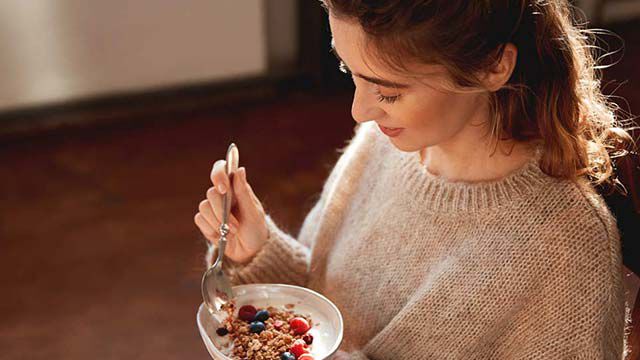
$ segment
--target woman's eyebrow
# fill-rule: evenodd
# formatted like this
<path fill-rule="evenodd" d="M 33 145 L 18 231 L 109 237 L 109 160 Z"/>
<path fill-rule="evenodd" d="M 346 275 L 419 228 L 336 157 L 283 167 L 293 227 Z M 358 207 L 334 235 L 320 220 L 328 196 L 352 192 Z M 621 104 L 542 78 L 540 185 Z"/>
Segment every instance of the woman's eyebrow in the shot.
<path fill-rule="evenodd" d="M 371 77 L 364 75 L 356 73 L 351 72 L 351 71 L 346 65 L 342 59 L 339 55 L 332 41 L 330 50 L 342 64 L 344 64 L 345 68 L 351 73 L 355 76 L 363 79 L 369 82 L 386 87 L 392 88 L 405 89 L 409 88 L 410 85 L 395 82 L 379 78 Z"/>

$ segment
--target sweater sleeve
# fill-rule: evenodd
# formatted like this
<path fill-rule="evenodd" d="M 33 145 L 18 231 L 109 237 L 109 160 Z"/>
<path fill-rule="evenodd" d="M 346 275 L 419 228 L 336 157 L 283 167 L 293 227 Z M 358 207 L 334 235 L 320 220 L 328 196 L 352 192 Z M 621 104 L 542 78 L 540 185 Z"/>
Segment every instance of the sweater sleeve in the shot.
<path fill-rule="evenodd" d="M 266 243 L 248 263 L 242 264 L 234 262 L 228 258 L 224 258 L 224 266 L 227 271 L 233 285 L 253 283 L 283 283 L 304 286 L 307 280 L 308 268 L 310 261 L 310 247 L 320 213 L 322 201 L 320 199 L 306 217 L 297 240 L 279 228 L 270 215 L 266 215 L 266 220 L 268 231 L 268 238 Z M 207 257 L 208 266 L 217 254 L 217 247 L 212 247 Z"/>
<path fill-rule="evenodd" d="M 578 273 L 559 274 L 558 279 L 548 279 L 539 297 L 530 303 L 527 310 L 528 315 L 518 320 L 514 325 L 511 333 L 505 335 L 496 351 L 504 359 L 596 359 L 623 360 L 625 351 L 624 340 L 624 308 L 623 297 L 616 285 L 618 281 L 606 281 L 602 278 L 583 277 L 580 282 L 569 285 L 565 281 Z M 559 295 L 562 291 L 566 294 Z"/>
<path fill-rule="evenodd" d="M 507 329 L 498 340 L 494 353 L 498 359 L 595 359 L 620 360 L 624 358 L 625 307 L 622 280 L 622 264 L 619 234 L 613 217 L 602 199 L 586 183 L 580 185 L 583 197 L 572 206 L 554 214 L 553 219 L 536 240 L 540 245 L 543 258 L 538 260 L 538 288 L 526 297 L 526 305 L 510 318 Z"/>
<path fill-rule="evenodd" d="M 584 194 L 590 206 L 583 212 L 576 210 L 558 216 L 573 221 L 566 233 L 548 232 L 546 243 L 562 244 L 555 250 L 560 254 L 573 254 L 573 256 L 561 256 L 546 264 L 551 270 L 549 276 L 541 277 L 541 289 L 538 295 L 531 298 L 527 311 L 528 317 L 522 319 L 504 344 L 510 346 L 509 358 L 520 359 L 540 359 L 561 358 L 622 360 L 625 356 L 625 307 L 620 239 L 614 217 L 610 214 L 602 199 L 590 190 Z"/>
<path fill-rule="evenodd" d="M 337 150 L 342 154 L 334 166 L 325 182 L 319 199 L 305 218 L 297 239 L 281 230 L 269 214 L 266 215 L 268 234 L 267 242 L 249 262 L 245 264 L 236 263 L 226 257 L 224 259 L 224 266 L 233 285 L 252 283 L 282 283 L 305 286 L 308 281 L 309 270 L 313 247 L 322 218 L 331 200 L 331 192 L 337 184 L 342 173 L 347 170 L 351 155 L 360 145 L 370 133 L 371 126 L 356 126 L 354 129 L 355 133 L 344 148 Z M 217 254 L 217 247 L 211 246 L 206 255 L 208 267 Z"/>

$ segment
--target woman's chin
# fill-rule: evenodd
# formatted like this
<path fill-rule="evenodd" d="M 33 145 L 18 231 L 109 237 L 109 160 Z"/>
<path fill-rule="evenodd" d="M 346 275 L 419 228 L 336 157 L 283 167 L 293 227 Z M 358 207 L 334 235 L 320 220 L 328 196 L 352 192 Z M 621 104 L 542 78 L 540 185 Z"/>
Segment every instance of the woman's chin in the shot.
<path fill-rule="evenodd" d="M 414 152 L 420 150 L 422 147 L 411 144 L 404 142 L 398 138 L 389 138 L 390 142 L 399 150 L 405 152 Z"/>

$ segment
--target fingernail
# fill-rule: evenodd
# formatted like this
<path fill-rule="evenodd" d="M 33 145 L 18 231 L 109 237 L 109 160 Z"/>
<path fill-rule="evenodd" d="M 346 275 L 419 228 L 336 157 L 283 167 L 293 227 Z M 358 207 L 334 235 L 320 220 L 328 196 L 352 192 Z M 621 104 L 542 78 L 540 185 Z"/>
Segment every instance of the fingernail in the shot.
<path fill-rule="evenodd" d="M 223 194 L 226 192 L 226 188 L 224 184 L 220 184 L 217 188 L 220 193 Z"/>
<path fill-rule="evenodd" d="M 242 169 L 242 173 L 241 171 L 243 181 L 245 182 L 247 181 L 246 176 L 246 168 L 243 167 Z"/>

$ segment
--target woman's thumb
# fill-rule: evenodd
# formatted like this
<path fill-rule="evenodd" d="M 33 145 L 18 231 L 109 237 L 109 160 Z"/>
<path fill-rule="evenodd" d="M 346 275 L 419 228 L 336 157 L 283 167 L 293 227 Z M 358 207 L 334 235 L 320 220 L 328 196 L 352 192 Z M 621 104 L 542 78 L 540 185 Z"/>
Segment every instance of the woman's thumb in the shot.
<path fill-rule="evenodd" d="M 238 206 L 241 216 L 255 216 L 258 211 L 259 202 L 253 191 L 247 181 L 246 174 L 246 168 L 242 167 L 237 170 L 237 171 L 233 179 L 234 185 L 234 189 L 236 193 Z"/>

